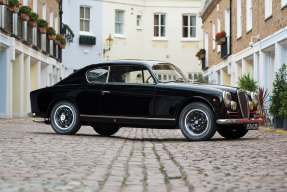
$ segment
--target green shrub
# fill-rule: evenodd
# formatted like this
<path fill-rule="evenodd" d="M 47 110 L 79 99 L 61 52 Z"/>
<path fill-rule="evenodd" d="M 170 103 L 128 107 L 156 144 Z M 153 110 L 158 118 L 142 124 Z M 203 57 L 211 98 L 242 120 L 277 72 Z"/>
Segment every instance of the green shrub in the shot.
<path fill-rule="evenodd" d="M 47 27 L 48 26 L 48 22 L 46 21 L 47 20 L 41 19 L 37 21 L 38 27 Z"/>
<path fill-rule="evenodd" d="M 276 74 L 275 76 L 275 80 L 273 84 L 273 88 L 274 87 L 272 91 L 273 95 L 271 98 L 270 113 L 272 115 L 275 117 L 282 117 L 280 116 L 285 113 L 282 112 L 280 113 L 281 104 L 280 99 L 282 98 L 285 97 L 284 94 L 284 89 L 286 86 L 287 81 L 286 80 L 287 73 L 285 64 L 283 64 L 283 65 Z M 280 97 L 280 92 L 281 94 L 281 98 Z M 282 102 L 284 102 L 283 100 Z"/>
<path fill-rule="evenodd" d="M 38 14 L 34 12 L 32 12 L 28 15 L 30 15 L 30 21 L 35 22 L 39 21 L 38 20 Z"/>
<path fill-rule="evenodd" d="M 9 0 L 8 3 L 9 6 L 14 6 L 19 7 L 20 4 L 18 0 Z"/>
<path fill-rule="evenodd" d="M 244 75 L 240 77 L 239 76 L 238 83 L 239 88 L 240 88 L 244 89 L 248 91 L 255 92 L 258 86 L 257 87 L 257 82 L 251 77 L 249 73 L 246 75 Z"/>
<path fill-rule="evenodd" d="M 280 106 L 281 104 L 279 111 L 279 117 L 286 118 L 287 118 L 287 83 L 285 83 L 284 87 L 283 85 L 283 90 L 284 91 L 280 92 L 279 96 L 280 100 Z"/>
<path fill-rule="evenodd" d="M 50 27 L 48 27 L 47 30 L 47 35 L 56 35 L 54 28 Z"/>
<path fill-rule="evenodd" d="M 21 13 L 25 14 L 30 15 L 31 11 L 31 8 L 28 6 L 21 6 L 19 9 L 19 13 Z"/>

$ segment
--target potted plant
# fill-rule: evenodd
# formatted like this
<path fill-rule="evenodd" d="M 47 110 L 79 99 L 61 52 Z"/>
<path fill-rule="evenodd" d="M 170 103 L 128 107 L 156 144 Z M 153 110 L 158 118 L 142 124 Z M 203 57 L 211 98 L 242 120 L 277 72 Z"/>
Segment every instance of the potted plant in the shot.
<path fill-rule="evenodd" d="M 64 38 L 63 37 L 60 41 L 60 46 L 63 50 L 65 48 L 66 44 L 66 39 Z"/>
<path fill-rule="evenodd" d="M 32 27 L 37 27 L 38 15 L 37 13 L 31 12 L 30 15 L 29 26 Z"/>
<path fill-rule="evenodd" d="M 275 80 L 273 83 L 273 88 L 272 92 L 273 94 L 271 98 L 270 113 L 270 114 L 274 116 L 274 127 L 277 128 L 282 128 L 283 126 L 283 120 L 279 113 L 280 111 L 281 106 L 280 99 L 280 93 L 284 92 L 284 87 L 286 84 L 286 78 L 287 74 L 286 70 L 286 66 L 284 63 L 283 65 L 276 74 L 275 76 Z"/>
<path fill-rule="evenodd" d="M 281 104 L 279 111 L 279 116 L 283 118 L 283 129 L 287 130 L 287 81 L 283 87 L 283 90 L 281 91 L 279 95 L 280 101 L 280 106 Z"/>
<path fill-rule="evenodd" d="M 203 60 L 205 57 L 206 50 L 204 49 L 200 49 L 196 54 L 195 56 L 198 57 L 198 60 Z"/>
<path fill-rule="evenodd" d="M 19 10 L 20 16 L 21 19 L 27 21 L 29 21 L 30 17 L 31 9 L 29 6 L 21 6 Z"/>
<path fill-rule="evenodd" d="M 246 90 L 251 92 L 255 92 L 257 89 L 257 82 L 251 77 L 249 73 L 246 75 L 242 75 L 244 76 L 239 77 L 238 82 L 238 87 Z"/>
<path fill-rule="evenodd" d="M 56 35 L 55 31 L 52 27 L 48 27 L 47 29 L 47 33 L 48 37 L 50 40 L 54 40 L 55 39 L 55 35 Z"/>
<path fill-rule="evenodd" d="M 0 0 L 0 5 L 8 5 L 8 0 Z"/>
<path fill-rule="evenodd" d="M 57 34 L 54 41 L 56 43 L 54 44 L 60 45 L 61 43 L 61 39 L 62 41 L 63 37 L 61 34 Z"/>
<path fill-rule="evenodd" d="M 217 44 L 218 45 L 222 45 L 226 40 L 226 32 L 224 31 L 219 32 L 221 33 L 216 33 L 215 40 Z"/>
<path fill-rule="evenodd" d="M 19 6 L 23 4 L 18 2 L 20 1 L 16 0 L 9 0 L 8 3 L 8 9 L 10 12 L 17 13 L 19 10 Z"/>
<path fill-rule="evenodd" d="M 46 20 L 42 19 L 41 19 L 37 21 L 37 24 L 39 29 L 42 34 L 46 34 L 47 33 L 47 29 L 48 23 Z"/>
<path fill-rule="evenodd" d="M 79 40 L 79 44 L 90 45 L 95 45 L 96 43 L 96 38 L 97 37 L 93 36 L 80 35 Z"/>

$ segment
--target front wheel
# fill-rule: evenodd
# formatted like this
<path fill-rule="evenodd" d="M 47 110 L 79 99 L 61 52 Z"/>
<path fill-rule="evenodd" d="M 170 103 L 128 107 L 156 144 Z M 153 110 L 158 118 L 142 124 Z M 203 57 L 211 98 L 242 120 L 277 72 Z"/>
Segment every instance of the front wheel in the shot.
<path fill-rule="evenodd" d="M 216 131 L 214 120 L 213 112 L 212 111 L 206 104 L 198 102 L 196 102 L 188 105 L 183 109 L 180 115 L 179 120 L 179 126 L 183 134 L 188 140 L 193 141 L 209 140 L 213 137 Z"/>
<path fill-rule="evenodd" d="M 59 101 L 53 106 L 51 111 L 50 116 L 51 125 L 54 131 L 59 134 L 63 134 L 70 135 L 74 134 L 80 129 L 81 125 L 79 119 L 79 113 L 76 106 L 72 103 L 68 101 Z"/>
<path fill-rule="evenodd" d="M 93 129 L 99 134 L 103 136 L 110 136 L 116 133 L 121 128 L 117 125 L 109 124 L 98 125 L 100 124 L 94 124 L 96 125 L 92 125 Z"/>
<path fill-rule="evenodd" d="M 233 126 L 235 125 L 231 125 L 228 127 L 219 127 L 218 129 L 218 133 L 223 137 L 227 139 L 238 139 L 246 135 L 248 131 L 247 129 L 246 131 L 246 127 L 245 125 L 241 125 Z"/>

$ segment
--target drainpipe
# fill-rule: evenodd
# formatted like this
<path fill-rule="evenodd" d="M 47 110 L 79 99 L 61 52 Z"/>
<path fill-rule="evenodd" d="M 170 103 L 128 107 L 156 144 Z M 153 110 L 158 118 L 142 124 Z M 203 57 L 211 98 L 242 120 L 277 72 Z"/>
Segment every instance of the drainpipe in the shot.
<path fill-rule="evenodd" d="M 60 24 L 60 34 L 63 34 L 63 30 L 62 19 L 63 10 L 62 5 L 62 0 L 60 0 L 59 3 L 59 10 Z"/>
<path fill-rule="evenodd" d="M 229 47 L 230 51 L 229 49 L 229 55 L 233 54 L 231 52 L 232 48 L 231 50 L 232 46 L 232 0 L 230 0 L 230 33 L 229 31 L 230 37 L 230 49 Z"/>

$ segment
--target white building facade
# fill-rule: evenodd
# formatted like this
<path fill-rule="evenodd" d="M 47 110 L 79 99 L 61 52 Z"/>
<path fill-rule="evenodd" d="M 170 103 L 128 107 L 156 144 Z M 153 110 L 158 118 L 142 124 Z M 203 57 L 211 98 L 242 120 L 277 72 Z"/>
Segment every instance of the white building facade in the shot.
<path fill-rule="evenodd" d="M 116 1 L 110 0 L 103 0 L 103 17 L 104 21 L 103 26 L 103 49 L 105 49 L 103 60 L 131 59 L 154 60 L 159 60 L 173 63 L 181 69 L 191 80 L 198 75 L 202 73 L 201 66 L 195 55 L 198 50 L 202 47 L 202 24 L 199 15 L 199 9 L 201 4 L 201 0 L 120 0 Z M 105 40 L 110 36 L 115 40 L 109 52 Z"/>
<path fill-rule="evenodd" d="M 63 50 L 63 64 L 68 67 L 68 73 L 72 73 L 72 72 L 88 65 L 98 63 L 102 61 L 102 27 L 103 19 L 102 6 L 102 2 L 97 0 L 63 0 L 63 24 L 68 24 L 74 34 L 73 43 L 67 43 L 65 50 Z"/>

